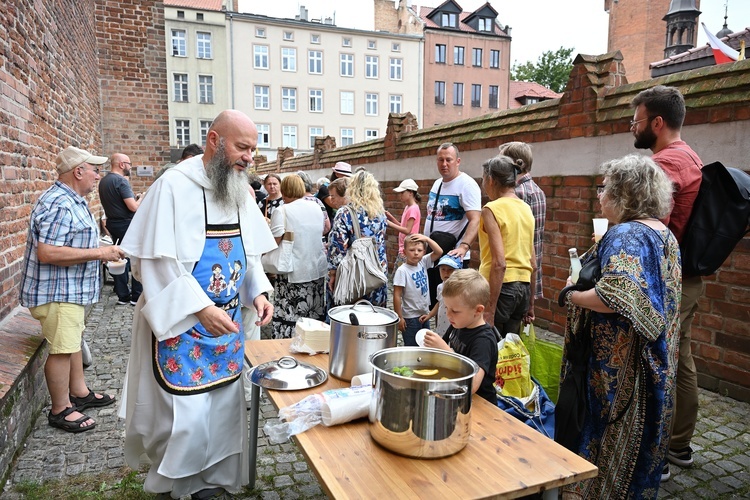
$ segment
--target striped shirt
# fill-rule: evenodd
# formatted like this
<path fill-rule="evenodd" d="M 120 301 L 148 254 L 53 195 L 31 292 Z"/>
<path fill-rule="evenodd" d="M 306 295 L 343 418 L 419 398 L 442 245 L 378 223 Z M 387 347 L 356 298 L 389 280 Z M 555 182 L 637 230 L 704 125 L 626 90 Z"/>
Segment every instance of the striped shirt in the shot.
<path fill-rule="evenodd" d="M 534 216 L 535 224 L 533 241 L 537 263 L 536 283 L 535 298 L 543 298 L 542 279 L 542 265 L 543 235 L 546 216 L 546 196 L 539 186 L 533 181 L 530 173 L 526 173 L 518 177 L 515 189 L 515 194 L 521 199 L 529 205 Z"/>
<path fill-rule="evenodd" d="M 96 302 L 99 297 L 100 275 L 100 262 L 96 260 L 69 266 L 61 266 L 39 263 L 37 251 L 39 242 L 55 246 L 65 246 L 85 249 L 98 247 L 99 233 L 95 219 L 89 210 L 86 200 L 64 183 L 57 182 L 42 194 L 32 210 L 24 260 L 25 264 L 21 285 L 20 302 L 27 307 L 34 307 L 53 302 L 63 302 L 84 305 Z"/>

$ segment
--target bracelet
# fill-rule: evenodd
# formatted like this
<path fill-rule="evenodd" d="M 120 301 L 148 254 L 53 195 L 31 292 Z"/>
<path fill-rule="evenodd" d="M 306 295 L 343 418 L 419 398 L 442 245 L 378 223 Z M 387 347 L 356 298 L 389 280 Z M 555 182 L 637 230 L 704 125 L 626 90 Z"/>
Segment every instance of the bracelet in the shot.
<path fill-rule="evenodd" d="M 463 241 L 459 243 L 459 246 L 463 245 L 467 245 L 465 246 L 469 249 L 472 247 L 469 244 Z"/>

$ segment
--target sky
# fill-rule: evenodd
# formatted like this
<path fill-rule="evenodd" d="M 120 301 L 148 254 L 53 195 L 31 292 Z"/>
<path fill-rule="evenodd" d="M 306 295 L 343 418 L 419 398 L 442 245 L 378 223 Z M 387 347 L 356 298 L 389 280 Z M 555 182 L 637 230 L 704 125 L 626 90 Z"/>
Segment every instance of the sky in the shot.
<path fill-rule="evenodd" d="M 573 56 L 580 53 L 594 55 L 606 53 L 607 47 L 608 15 L 604 12 L 604 0 L 488 0 L 498 13 L 498 22 L 512 27 L 511 63 L 535 62 L 546 50 L 554 51 L 561 47 L 574 48 Z M 274 1 L 252 0 L 239 0 L 239 11 L 284 18 L 292 18 L 299 13 L 299 6 L 304 5 L 308 10 L 310 18 L 335 17 L 336 26 L 370 30 L 374 29 L 372 0 L 278 0 Z M 750 26 L 750 0 L 700 0 L 700 20 L 714 33 L 722 29 L 725 3 L 728 1 L 728 27 L 736 32 Z M 458 4 L 466 11 L 473 11 L 483 5 L 487 0 L 458 0 Z M 442 4 L 444 0 L 412 0 L 412 5 L 434 7 Z M 698 47 L 708 43 L 705 34 L 699 24 L 698 33 Z"/>

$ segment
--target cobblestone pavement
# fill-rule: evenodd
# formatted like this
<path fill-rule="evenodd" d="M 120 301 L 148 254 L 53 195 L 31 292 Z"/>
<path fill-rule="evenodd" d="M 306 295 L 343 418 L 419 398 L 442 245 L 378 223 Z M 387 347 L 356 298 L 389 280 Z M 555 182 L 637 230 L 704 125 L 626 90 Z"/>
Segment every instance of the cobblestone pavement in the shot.
<path fill-rule="evenodd" d="M 750 498 L 750 405 L 701 389 L 699 420 L 693 444 L 695 464 L 687 470 L 671 465 L 672 479 L 662 484 L 659 499 L 726 498 Z M 116 473 L 125 465 L 123 454 L 123 421 L 117 418 L 119 403 L 107 408 L 86 411 L 98 421 L 95 431 L 73 434 L 51 428 L 46 421 L 47 407 L 37 420 L 11 473 L 1 499 L 21 499 L 22 495 L 14 491 L 14 485 L 24 481 L 64 480 L 81 474 Z M 132 307 L 115 305 L 117 298 L 111 292 L 111 284 L 104 287 L 103 300 L 93 307 L 88 317 L 85 335 L 93 354 L 94 363 L 85 373 L 91 389 L 116 395 L 119 401 L 130 346 Z M 261 402 L 261 410 L 256 489 L 235 498 L 286 499 L 322 499 L 326 497 L 313 473 L 295 445 L 291 442 L 278 445 L 270 445 L 261 431 L 265 421 L 278 417 L 274 408 L 264 396 Z"/>

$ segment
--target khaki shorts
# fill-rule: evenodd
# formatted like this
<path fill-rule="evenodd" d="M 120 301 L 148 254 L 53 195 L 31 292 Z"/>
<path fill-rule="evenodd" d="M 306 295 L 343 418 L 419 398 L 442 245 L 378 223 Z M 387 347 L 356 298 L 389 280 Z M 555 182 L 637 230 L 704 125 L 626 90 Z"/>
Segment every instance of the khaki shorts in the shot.
<path fill-rule="evenodd" d="M 82 335 L 84 328 L 84 307 L 78 304 L 54 302 L 28 309 L 32 316 L 42 324 L 42 332 L 49 345 L 49 354 L 71 354 L 80 351 Z"/>

